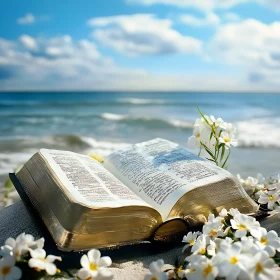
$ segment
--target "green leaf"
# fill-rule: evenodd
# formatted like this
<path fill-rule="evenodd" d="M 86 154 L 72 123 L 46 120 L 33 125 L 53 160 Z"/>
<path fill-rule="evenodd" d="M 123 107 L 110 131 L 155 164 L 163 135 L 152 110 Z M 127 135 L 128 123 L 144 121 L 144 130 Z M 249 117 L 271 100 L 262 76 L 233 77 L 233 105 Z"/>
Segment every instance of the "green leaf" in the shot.
<path fill-rule="evenodd" d="M 198 111 L 207 124 L 211 127 L 212 127 L 208 121 L 205 116 L 199 109 L 200 108 L 196 108 L 198 109 Z"/>
<path fill-rule="evenodd" d="M 200 147 L 198 155 L 199 157 L 201 153 L 201 144 Z"/>
<path fill-rule="evenodd" d="M 230 155 L 230 149 L 229 147 L 229 151 L 226 159 L 221 167 L 224 168 L 226 163 L 227 162 Z"/>
<path fill-rule="evenodd" d="M 213 130 L 212 130 L 209 138 L 209 142 L 212 138 L 214 133 L 213 134 Z"/>
<path fill-rule="evenodd" d="M 216 159 L 212 152 L 206 145 L 201 142 L 201 144 L 209 155 L 215 160 L 216 160 Z"/>
<path fill-rule="evenodd" d="M 207 160 L 215 162 L 215 160 L 214 159 L 206 158 Z"/>
<path fill-rule="evenodd" d="M 225 146 L 223 143 L 222 148 L 222 152 L 220 158 L 221 163 L 224 157 L 225 151 Z"/>

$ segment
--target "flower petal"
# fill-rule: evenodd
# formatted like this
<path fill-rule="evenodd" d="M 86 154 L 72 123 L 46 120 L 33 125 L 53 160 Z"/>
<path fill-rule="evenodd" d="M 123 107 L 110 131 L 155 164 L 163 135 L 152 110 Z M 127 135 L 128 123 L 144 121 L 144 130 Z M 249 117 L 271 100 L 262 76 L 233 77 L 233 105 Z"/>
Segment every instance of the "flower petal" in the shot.
<path fill-rule="evenodd" d="M 99 267 L 110 266 L 112 263 L 112 261 L 110 257 L 101 257 L 97 264 Z"/>
<path fill-rule="evenodd" d="M 16 240 L 10 237 L 11 238 L 9 238 L 5 241 L 5 245 L 8 245 L 12 247 L 13 249 L 16 245 Z"/>
<path fill-rule="evenodd" d="M 48 275 L 52 275 L 56 274 L 56 266 L 52 263 L 46 263 L 45 265 L 45 269 Z"/>
<path fill-rule="evenodd" d="M 91 274 L 89 270 L 85 268 L 81 268 L 77 273 L 78 278 L 82 280 L 90 279 L 91 278 Z"/>
<path fill-rule="evenodd" d="M 94 263 L 98 263 L 99 259 L 100 259 L 101 255 L 100 251 L 96 249 L 93 249 L 91 250 L 87 253 L 89 261 Z"/>
<path fill-rule="evenodd" d="M 30 254 L 32 257 L 33 258 L 43 258 L 43 260 L 46 256 L 46 251 L 43 249 L 38 248 L 34 250 L 31 249 L 29 250 Z"/>
<path fill-rule="evenodd" d="M 45 268 L 45 263 L 42 261 L 35 258 L 30 258 L 32 259 L 29 259 L 28 263 L 29 267 L 33 268 L 37 268 L 41 270 L 44 270 Z"/>
<path fill-rule="evenodd" d="M 161 268 L 164 264 L 164 261 L 162 259 L 158 259 L 160 260 L 155 261 L 150 264 L 149 269 L 150 270 L 152 274 L 156 274 L 161 272 Z"/>
<path fill-rule="evenodd" d="M 83 268 L 89 269 L 89 267 L 90 263 L 87 255 L 83 255 L 80 260 L 80 263 Z"/>
<path fill-rule="evenodd" d="M 6 266 L 10 266 L 10 267 L 14 266 L 15 262 L 14 257 L 10 256 L 11 255 L 8 255 L 4 256 L 1 260 L 1 265 L 2 267 Z"/>
<path fill-rule="evenodd" d="M 13 279 L 20 279 L 22 277 L 22 273 L 21 269 L 16 266 L 14 266 L 13 268 L 12 266 L 11 273 L 13 277 Z"/>
<path fill-rule="evenodd" d="M 101 279 L 99 280 L 109 280 L 113 279 L 113 273 L 107 269 L 101 269 L 103 270 L 99 270 L 98 273 L 98 274 L 96 278 L 97 280 Z"/>
<path fill-rule="evenodd" d="M 55 261 L 56 260 L 62 261 L 62 258 L 58 256 L 50 255 L 49 254 L 46 258 L 46 261 L 49 263 L 51 263 Z"/>

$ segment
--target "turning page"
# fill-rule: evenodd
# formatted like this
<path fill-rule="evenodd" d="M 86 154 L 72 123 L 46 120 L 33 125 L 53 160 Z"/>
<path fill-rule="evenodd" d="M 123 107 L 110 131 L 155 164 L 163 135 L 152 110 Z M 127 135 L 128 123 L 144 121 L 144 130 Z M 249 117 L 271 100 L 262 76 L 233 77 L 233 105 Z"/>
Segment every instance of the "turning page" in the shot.
<path fill-rule="evenodd" d="M 151 207 L 104 168 L 100 163 L 89 157 L 71 152 L 54 150 L 41 149 L 40 152 L 46 160 L 62 184 L 73 197 L 76 201 L 88 206 L 101 207 L 107 206 L 110 207 L 116 207 L 137 205 Z"/>
<path fill-rule="evenodd" d="M 166 140 L 157 138 L 153 140 L 133 145 L 130 148 L 112 153 L 105 160 L 105 167 L 145 201 L 158 210 L 164 219 L 166 219 L 173 206 L 185 193 L 199 186 L 214 182 L 228 176 L 229 172 L 220 168 L 180 147 L 176 144 Z"/>

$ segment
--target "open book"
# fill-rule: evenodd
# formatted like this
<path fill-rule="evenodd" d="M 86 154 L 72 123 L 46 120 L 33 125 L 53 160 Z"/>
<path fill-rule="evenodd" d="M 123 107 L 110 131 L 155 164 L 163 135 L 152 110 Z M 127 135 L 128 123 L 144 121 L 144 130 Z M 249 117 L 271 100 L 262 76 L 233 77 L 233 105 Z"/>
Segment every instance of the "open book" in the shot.
<path fill-rule="evenodd" d="M 159 138 L 153 140 L 133 145 L 129 148 L 112 153 L 104 160 L 104 166 L 88 156 L 77 154 L 72 152 L 42 149 L 26 162 L 16 175 L 33 205 L 41 217 L 59 248 L 66 251 L 74 251 L 140 242 L 154 238 L 167 238 L 177 233 L 184 231 L 184 233 L 203 219 L 203 215 L 219 212 L 223 208 L 230 208 L 234 207 L 245 213 L 252 213 L 257 210 L 257 206 L 247 195 L 235 177 L 228 172 L 204 160 L 173 143 Z"/>

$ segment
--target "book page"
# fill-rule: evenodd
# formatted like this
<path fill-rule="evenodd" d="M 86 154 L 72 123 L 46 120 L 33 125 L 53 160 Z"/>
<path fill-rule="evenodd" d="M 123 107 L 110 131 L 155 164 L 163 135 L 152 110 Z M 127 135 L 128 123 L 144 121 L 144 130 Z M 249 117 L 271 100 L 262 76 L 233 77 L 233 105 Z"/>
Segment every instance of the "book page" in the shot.
<path fill-rule="evenodd" d="M 136 205 L 150 206 L 140 198 L 103 167 L 100 163 L 89 157 L 84 155 L 80 155 L 72 152 L 53 150 L 41 149 L 40 152 L 46 160 L 65 188 L 66 188 L 76 201 L 89 206 L 102 207 L 106 206 L 111 207 L 116 207 Z"/>
<path fill-rule="evenodd" d="M 113 153 L 106 158 L 104 166 L 132 190 L 144 200 L 160 212 L 164 220 L 166 219 L 173 206 L 185 193 L 195 188 L 221 179 L 230 174 L 228 172 L 197 156 L 180 147 L 176 144 L 166 140 L 157 138 L 153 140 L 134 145 L 124 150 Z"/>

